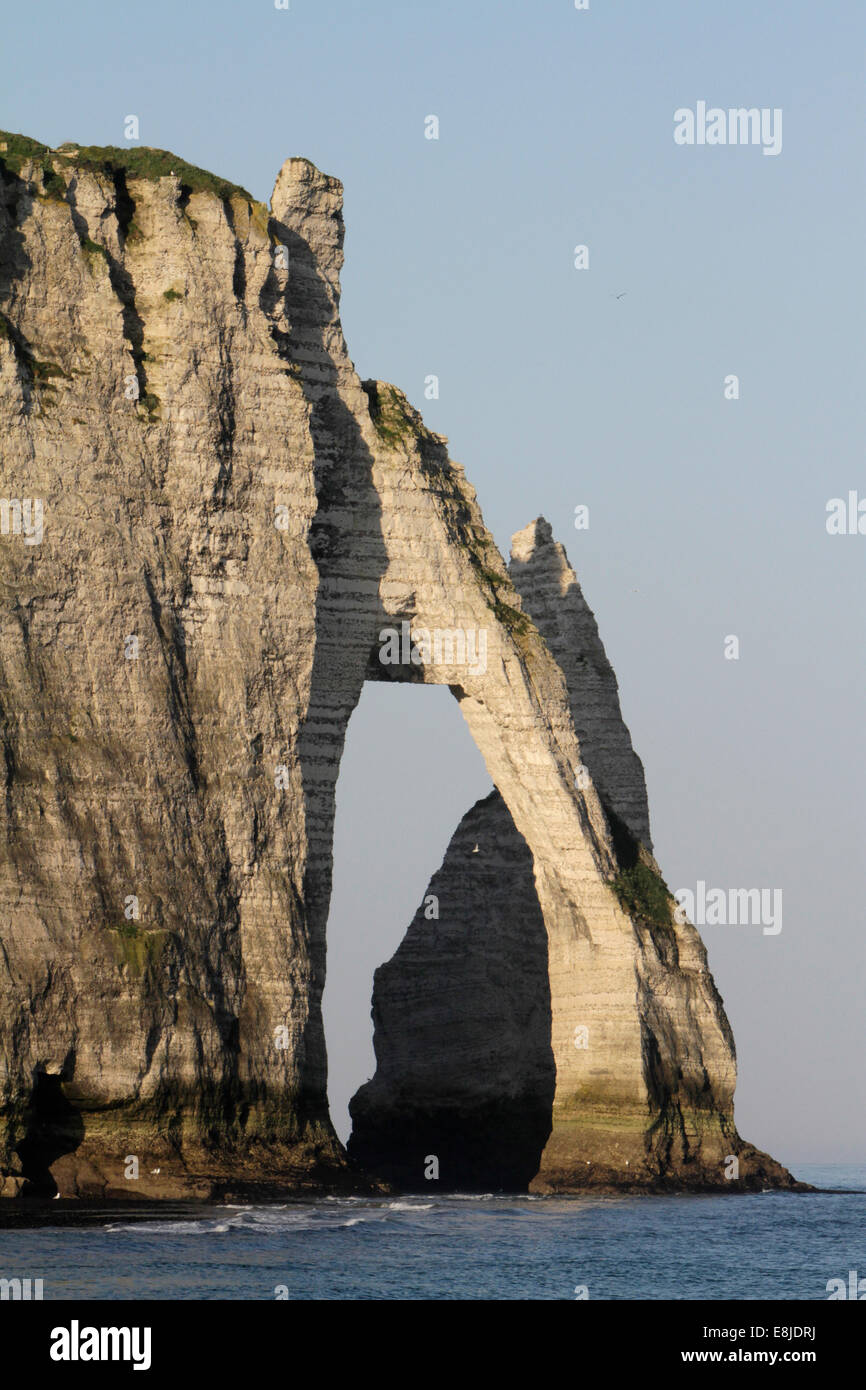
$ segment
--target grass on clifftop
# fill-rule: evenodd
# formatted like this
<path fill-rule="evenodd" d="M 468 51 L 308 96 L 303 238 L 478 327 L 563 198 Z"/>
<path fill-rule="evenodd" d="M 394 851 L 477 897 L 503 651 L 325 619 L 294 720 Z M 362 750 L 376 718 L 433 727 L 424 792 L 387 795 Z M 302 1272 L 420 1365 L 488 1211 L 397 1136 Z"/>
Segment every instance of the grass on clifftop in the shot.
<path fill-rule="evenodd" d="M 10 132 L 0 131 L 0 146 L 5 145 L 5 149 L 0 149 L 0 162 L 13 174 L 19 174 L 24 162 L 30 160 L 40 160 L 51 153 L 49 147 L 28 137 Z"/>
<path fill-rule="evenodd" d="M 78 168 L 111 176 L 122 172 L 127 178 L 156 180 L 173 174 L 191 192 L 209 192 L 222 199 L 241 198 L 254 208 L 257 202 L 246 189 L 184 160 L 168 151 L 150 147 L 78 146 L 71 142 L 54 149 L 28 137 L 10 132 L 0 132 L 0 163 L 12 174 L 19 175 L 25 161 L 41 161 L 43 171 L 43 184 L 47 193 L 54 197 L 59 191 L 60 176 L 52 170 L 51 161 L 57 160 L 71 168 Z"/>
<path fill-rule="evenodd" d="M 256 201 L 246 189 L 187 162 L 170 152 L 150 147 L 106 147 L 65 145 L 60 147 L 59 154 L 69 158 L 76 167 L 109 174 L 119 171 L 132 178 L 156 180 L 172 174 L 193 192 L 210 192 L 222 199 L 240 198 L 252 205 Z"/>

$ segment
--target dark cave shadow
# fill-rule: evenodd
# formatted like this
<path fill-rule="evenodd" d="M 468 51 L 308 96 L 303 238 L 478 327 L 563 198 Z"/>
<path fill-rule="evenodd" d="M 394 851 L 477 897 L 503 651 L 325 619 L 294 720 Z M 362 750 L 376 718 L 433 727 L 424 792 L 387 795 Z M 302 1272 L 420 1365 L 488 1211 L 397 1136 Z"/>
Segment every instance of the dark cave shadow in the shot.
<path fill-rule="evenodd" d="M 81 1115 L 64 1094 L 61 1076 L 37 1070 L 25 1115 L 27 1127 L 24 1138 L 18 1143 L 16 1151 L 20 1160 L 25 1181 L 21 1196 L 52 1197 L 58 1193 L 57 1185 L 50 1171 L 52 1165 L 61 1157 L 76 1150 L 84 1138 L 84 1125 Z"/>

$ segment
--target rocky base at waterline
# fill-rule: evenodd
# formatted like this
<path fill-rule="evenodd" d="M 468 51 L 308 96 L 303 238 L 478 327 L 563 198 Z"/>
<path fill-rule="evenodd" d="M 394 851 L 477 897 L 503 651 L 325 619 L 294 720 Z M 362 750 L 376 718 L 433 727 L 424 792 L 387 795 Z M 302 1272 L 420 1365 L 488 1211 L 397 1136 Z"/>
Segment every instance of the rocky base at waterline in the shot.
<path fill-rule="evenodd" d="M 237 1144 L 215 1141 L 205 1144 L 194 1134 L 185 1142 L 172 1136 L 158 1117 L 122 1109 L 97 1114 L 79 1109 L 63 1094 L 57 1077 L 49 1088 L 44 1081 L 36 1088 L 36 1102 L 25 1111 L 21 1125 L 24 1134 L 0 1179 L 0 1196 L 30 1198 L 58 1197 L 100 1201 L 183 1200 L 209 1201 L 237 1197 L 267 1199 L 283 1195 L 370 1194 L 384 1190 L 383 1184 L 360 1170 L 347 1156 L 332 1132 L 329 1121 L 309 1128 L 304 1135 Z"/>
<path fill-rule="evenodd" d="M 569 1150 L 565 1152 L 562 1170 L 557 1173 L 555 1152 L 543 1178 L 535 1178 L 530 1185 L 530 1192 L 543 1195 L 564 1195 L 590 1191 L 604 1192 L 659 1193 L 671 1192 L 698 1193 L 752 1192 L 772 1190 L 810 1192 L 815 1190 L 811 1185 L 798 1181 L 788 1170 L 769 1155 L 744 1142 L 738 1136 L 730 1146 L 731 1152 L 721 1163 L 708 1161 L 705 1153 L 696 1155 L 695 1159 L 661 1163 L 651 1160 L 627 1166 L 625 1176 L 616 1155 L 611 1163 L 585 1161 L 586 1176 L 575 1172 L 573 1153 Z M 736 1168 L 731 1163 L 732 1157 L 737 1159 Z"/>
<path fill-rule="evenodd" d="M 360 1172 L 407 1168 L 419 1188 L 428 1154 L 444 1156 L 439 1183 L 573 1191 L 591 1168 L 615 1186 L 722 1176 L 727 1154 L 748 1156 L 733 1124 L 734 1042 L 696 929 L 672 921 L 670 898 L 652 853 L 643 772 L 620 714 L 615 680 L 574 574 L 541 518 L 516 537 L 510 572 L 491 538 L 465 472 L 396 387 L 357 377 L 338 315 L 343 244 L 342 185 L 302 158 L 285 161 L 267 208 L 239 187 L 162 150 L 47 145 L 0 132 L 0 403 L 4 498 L 0 499 L 0 1063 L 0 1192 L 121 1193 L 130 1157 L 139 1162 L 136 1196 L 237 1191 L 239 1182 L 334 1191 L 371 1181 Z M 347 1159 L 329 1121 L 322 1002 L 337 777 L 349 719 L 367 680 L 445 684 L 454 695 L 498 791 L 445 861 L 438 937 L 414 930 L 376 985 L 377 1074 L 355 1101 L 356 1129 Z M 382 662 L 382 629 L 439 634 L 394 662 Z M 497 856 L 514 870 L 487 904 L 479 891 Z M 789 1179 L 766 1160 L 764 1183 Z"/>

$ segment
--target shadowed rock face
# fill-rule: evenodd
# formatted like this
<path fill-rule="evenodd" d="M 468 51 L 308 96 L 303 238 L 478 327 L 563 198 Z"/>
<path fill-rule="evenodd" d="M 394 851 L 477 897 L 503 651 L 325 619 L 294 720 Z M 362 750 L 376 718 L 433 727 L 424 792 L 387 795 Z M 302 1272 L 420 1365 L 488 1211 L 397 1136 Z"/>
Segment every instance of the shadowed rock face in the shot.
<path fill-rule="evenodd" d="M 588 668 L 566 673 L 569 622 L 590 623 L 575 593 L 559 646 L 554 622 L 544 642 L 488 533 L 462 470 L 397 389 L 359 380 L 339 320 L 342 189 L 304 159 L 280 170 L 270 208 L 170 155 L 142 150 L 53 150 L 0 134 L 0 425 L 4 446 L 0 513 L 0 1188 L 140 1196 L 359 1183 L 329 1123 L 321 1002 L 331 878 L 334 788 L 351 711 L 367 678 L 447 684 L 453 690 L 502 800 L 479 814 L 479 868 L 460 874 L 478 904 L 473 934 L 482 937 L 489 893 L 503 896 L 499 947 L 465 952 L 486 986 L 475 992 L 483 1038 L 464 1011 L 449 1024 L 461 1054 L 477 1068 L 473 1094 L 430 1091 L 430 1072 L 396 1049 L 388 1096 L 413 1096 L 415 1136 L 392 1166 L 402 1168 L 432 1131 L 464 1184 L 573 1185 L 589 1154 L 624 1182 L 639 1162 L 664 1171 L 685 1134 L 709 1132 L 729 1149 L 733 1058 L 693 929 L 658 928 L 622 893 L 623 844 L 635 846 L 647 828 L 639 764 L 605 702 L 614 677 L 587 637 Z M 554 603 L 557 580 L 536 544 L 515 552 L 515 578 L 540 610 Z M 523 867 L 508 896 L 526 907 L 520 924 L 500 888 L 484 887 L 497 855 Z M 383 663 L 383 630 L 430 634 Z M 601 769 L 574 779 L 585 758 L 576 722 Z M 575 1025 L 589 1026 L 590 1051 L 573 1047 Z M 139 1180 L 126 1177 L 128 1156 L 139 1158 Z"/>
<path fill-rule="evenodd" d="M 428 1155 L 437 1156 L 441 1186 L 466 1190 L 525 1190 L 535 1175 L 550 1132 L 555 1083 L 546 931 L 534 884 L 531 855 L 498 792 L 493 792 L 465 815 L 395 957 L 376 971 L 373 1002 L 378 1073 L 351 1101 L 353 1130 L 348 1149 L 354 1158 L 406 1189 L 424 1188 Z"/>

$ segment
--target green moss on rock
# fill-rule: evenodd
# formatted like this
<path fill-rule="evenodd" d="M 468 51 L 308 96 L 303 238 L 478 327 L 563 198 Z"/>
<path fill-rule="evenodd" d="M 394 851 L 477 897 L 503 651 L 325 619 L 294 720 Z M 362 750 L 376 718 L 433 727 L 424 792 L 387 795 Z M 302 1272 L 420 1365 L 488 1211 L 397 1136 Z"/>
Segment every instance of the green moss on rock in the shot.
<path fill-rule="evenodd" d="M 158 963 L 171 938 L 171 933 L 163 929 L 152 931 L 145 931 L 136 922 L 124 921 L 120 926 L 109 929 L 113 942 L 115 958 L 118 965 L 127 967 L 133 975 L 140 976 L 151 965 Z"/>
<path fill-rule="evenodd" d="M 109 258 L 106 249 L 94 241 L 88 236 L 84 236 L 79 238 L 81 246 L 87 257 L 92 261 L 94 257 L 100 257 L 107 263 Z"/>
<path fill-rule="evenodd" d="M 673 921 L 672 912 L 674 900 L 661 876 L 642 861 L 621 871 L 610 884 L 624 910 L 631 916 L 641 918 L 658 926 L 671 928 Z"/>
<path fill-rule="evenodd" d="M 51 199 L 64 201 L 66 193 L 66 185 L 63 179 L 54 167 L 50 160 L 44 160 L 42 166 L 42 182 L 45 196 Z"/>
<path fill-rule="evenodd" d="M 390 384 L 369 380 L 361 383 L 368 398 L 371 419 L 380 437 L 388 447 L 395 448 L 402 442 L 418 434 L 421 428 L 420 419 L 409 404 L 404 394 Z"/>

